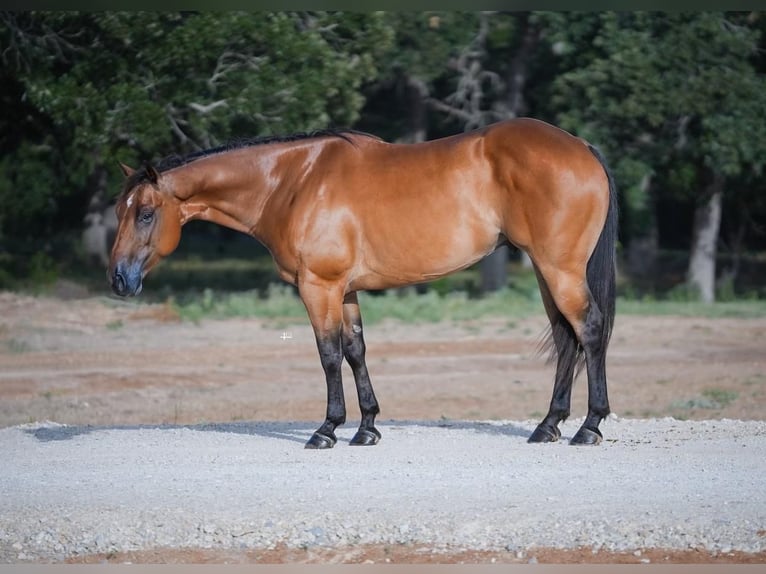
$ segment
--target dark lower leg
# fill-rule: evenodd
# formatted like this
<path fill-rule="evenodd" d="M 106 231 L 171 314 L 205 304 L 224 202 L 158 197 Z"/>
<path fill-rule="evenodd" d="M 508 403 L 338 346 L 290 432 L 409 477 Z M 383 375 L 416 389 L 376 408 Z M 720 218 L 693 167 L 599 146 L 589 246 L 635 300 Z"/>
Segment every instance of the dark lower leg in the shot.
<path fill-rule="evenodd" d="M 573 329 L 556 306 L 546 282 L 539 269 L 535 268 L 542 297 L 551 325 L 551 338 L 556 353 L 557 365 L 553 391 L 548 413 L 541 423 L 537 427 L 528 440 L 529 443 L 556 442 L 560 437 L 560 431 L 557 424 L 569 417 L 570 411 L 571 392 L 579 345 Z"/>
<path fill-rule="evenodd" d="M 337 441 L 334 432 L 337 426 L 342 425 L 346 418 L 346 412 L 341 375 L 342 354 L 340 333 L 337 333 L 333 336 L 317 336 L 317 344 L 323 369 L 325 373 L 327 389 L 327 404 L 326 419 L 313 435 L 306 445 L 306 448 L 331 448 Z"/>
<path fill-rule="evenodd" d="M 583 342 L 588 380 L 588 412 L 584 423 L 572 439 L 570 444 L 597 444 L 601 442 L 602 436 L 598 428 L 601 421 L 609 414 L 610 410 L 608 399 L 605 366 L 606 350 L 601 341 L 601 328 L 603 317 L 597 306 L 591 301 L 583 332 Z"/>
<path fill-rule="evenodd" d="M 577 343 L 571 328 L 566 324 L 561 323 L 554 326 L 554 340 L 557 344 L 557 366 L 553 392 L 548 413 L 527 441 L 533 443 L 542 442 L 556 442 L 560 437 L 559 423 L 567 419 L 570 413 L 571 393 L 577 356 Z M 566 329 L 570 333 L 563 333 Z M 563 331 L 557 334 L 557 330 Z"/>
<path fill-rule="evenodd" d="M 380 412 L 379 405 L 375 396 L 366 364 L 365 356 L 366 348 L 363 335 L 363 330 L 355 294 L 344 303 L 344 324 L 342 334 L 343 353 L 352 370 L 355 381 L 361 415 L 361 421 L 359 429 L 351 441 L 351 445 L 369 445 L 376 444 L 381 436 L 379 432 L 374 425 L 376 415 Z"/>

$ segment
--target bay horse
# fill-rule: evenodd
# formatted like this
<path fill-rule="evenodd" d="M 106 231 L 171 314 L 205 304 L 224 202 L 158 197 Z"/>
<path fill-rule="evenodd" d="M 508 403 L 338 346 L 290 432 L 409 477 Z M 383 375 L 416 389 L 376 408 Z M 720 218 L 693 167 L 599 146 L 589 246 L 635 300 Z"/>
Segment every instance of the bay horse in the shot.
<path fill-rule="evenodd" d="M 344 356 L 353 371 L 362 419 L 351 445 L 376 445 L 381 436 L 374 423 L 379 407 L 367 369 L 358 291 L 385 289 L 433 280 L 474 264 L 502 244 L 512 243 L 531 257 L 551 327 L 547 339 L 558 364 L 548 413 L 528 438 L 529 443 L 552 442 L 560 439 L 559 423 L 569 417 L 572 383 L 584 362 L 588 380 L 588 416 L 569 444 L 599 444 L 603 438 L 598 425 L 609 412 L 605 360 L 615 315 L 615 246 L 617 235 L 617 202 L 614 182 L 600 152 L 585 141 L 545 122 L 519 117 L 470 132 L 416 144 L 392 144 L 365 133 L 348 130 L 246 140 L 184 156 L 173 156 L 136 170 L 120 164 L 127 179 L 116 206 L 120 226 L 111 253 L 107 277 L 119 297 L 139 294 L 145 274 L 178 246 L 183 224 L 196 219 L 211 221 L 255 237 L 270 250 L 281 279 L 297 287 L 314 331 L 327 388 L 326 419 L 306 443 L 306 448 L 332 448 L 336 442 L 335 429 L 346 421 L 346 410 L 340 371 Z"/>

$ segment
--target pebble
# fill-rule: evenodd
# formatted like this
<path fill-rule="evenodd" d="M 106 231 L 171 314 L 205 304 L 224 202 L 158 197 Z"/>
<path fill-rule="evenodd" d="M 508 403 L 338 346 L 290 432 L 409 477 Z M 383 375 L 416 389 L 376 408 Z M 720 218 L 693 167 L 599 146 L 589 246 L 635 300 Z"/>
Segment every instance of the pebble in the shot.
<path fill-rule="evenodd" d="M 266 456 L 251 445 L 232 445 L 233 441 L 259 441 L 261 436 L 175 429 L 152 442 L 150 431 L 120 431 L 120 439 L 132 432 L 144 432 L 145 450 L 130 459 L 137 466 L 139 489 L 108 466 L 118 460 L 109 434 L 97 432 L 42 443 L 27 432 L 0 428 L 0 433 L 20 433 L 19 445 L 10 461 L 32 448 L 47 454 L 68 446 L 94 452 L 97 461 L 88 472 L 74 470 L 96 497 L 75 498 L 69 493 L 87 490 L 73 480 L 55 496 L 69 502 L 52 508 L 43 495 L 57 483 L 56 475 L 40 475 L 40 467 L 19 465 L 16 472 L 0 471 L 0 485 L 10 485 L 30 498 L 29 504 L 17 505 L 10 514 L 4 507 L 0 538 L 0 563 L 31 560 L 58 561 L 70 556 L 161 547 L 257 549 L 284 547 L 355 547 L 361 544 L 418 544 L 444 552 L 454 548 L 489 550 L 505 549 L 520 561 L 536 564 L 535 548 L 590 546 L 595 552 L 626 551 L 647 564 L 642 548 L 704 548 L 724 554 L 737 550 L 753 552 L 766 550 L 766 538 L 757 534 L 764 515 L 761 492 L 729 470 L 730 460 L 699 474 L 708 448 L 715 448 L 725 435 L 705 442 L 683 421 L 672 422 L 682 446 L 668 455 L 663 449 L 666 430 L 645 431 L 646 423 L 623 418 L 610 423 L 610 434 L 621 437 L 621 446 L 610 444 L 607 449 L 569 449 L 565 444 L 531 448 L 518 436 L 470 431 L 482 439 L 467 455 L 454 445 L 439 461 L 445 468 L 432 469 L 419 458 L 390 450 L 397 433 L 390 427 L 378 451 L 338 448 L 327 453 L 307 453 L 291 444 Z M 186 442 L 212 436 L 220 447 L 213 466 Z M 150 460 L 161 443 L 168 442 L 190 459 Z M 403 427 L 414 436 L 435 432 L 459 433 L 461 429 L 411 425 Z M 334 487 L 323 490 L 323 499 L 313 496 L 316 483 L 304 478 L 318 475 L 323 481 L 338 474 Z M 651 480 L 651 470 L 673 462 L 664 475 L 672 479 L 659 488 Z M 685 488 L 688 477 L 702 477 L 686 497 L 671 499 L 668 493 Z M 765 424 L 747 422 L 747 437 L 766 437 Z M 722 480 L 713 483 L 708 475 L 722 473 L 747 490 L 741 493 Z M 721 492 L 731 504 L 713 508 L 709 495 Z M 642 450 L 650 458 L 640 473 L 634 466 Z M 369 489 L 356 488 L 354 480 L 369 487 L 372 476 L 386 476 Z M 617 484 L 588 479 L 596 470 Z M 258 499 L 260 505 L 236 507 L 237 501 Z M 63 477 L 73 472 L 70 461 L 61 462 Z M 395 481 L 402 467 L 412 474 L 405 480 Z M 165 506 L 155 504 L 169 494 L 177 497 Z M 472 461 L 486 452 L 481 471 Z M 648 442 L 626 448 L 636 436 Z M 426 436 L 428 447 L 435 450 L 439 443 Z M 31 486 L 17 477 L 27 471 L 26 480 L 38 481 Z M 583 512 L 584 502 L 591 498 L 597 502 Z M 267 456 L 286 459 L 278 467 Z M 205 495 L 208 486 L 215 485 L 215 496 Z M 755 438 L 751 460 L 760 452 Z"/>

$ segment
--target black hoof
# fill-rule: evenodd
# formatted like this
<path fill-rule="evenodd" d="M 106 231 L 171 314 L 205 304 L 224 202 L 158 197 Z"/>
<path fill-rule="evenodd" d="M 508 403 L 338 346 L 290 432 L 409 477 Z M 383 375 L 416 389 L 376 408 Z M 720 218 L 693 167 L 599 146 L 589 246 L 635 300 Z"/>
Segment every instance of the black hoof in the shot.
<path fill-rule="evenodd" d="M 597 428 L 595 429 L 585 427 L 581 427 L 570 441 L 570 445 L 597 445 L 601 443 L 603 438 L 601 433 Z"/>
<path fill-rule="evenodd" d="M 540 424 L 537 427 L 529 438 L 527 443 L 546 443 L 558 441 L 561 435 L 560 430 L 554 426 Z"/>
<path fill-rule="evenodd" d="M 379 442 L 381 435 L 378 430 L 374 428 L 368 429 L 359 429 L 350 442 L 350 445 L 359 446 L 368 446 L 375 445 Z"/>
<path fill-rule="evenodd" d="M 306 444 L 305 447 L 307 449 L 330 449 L 336 444 L 337 440 L 334 434 L 329 436 L 315 432 Z"/>

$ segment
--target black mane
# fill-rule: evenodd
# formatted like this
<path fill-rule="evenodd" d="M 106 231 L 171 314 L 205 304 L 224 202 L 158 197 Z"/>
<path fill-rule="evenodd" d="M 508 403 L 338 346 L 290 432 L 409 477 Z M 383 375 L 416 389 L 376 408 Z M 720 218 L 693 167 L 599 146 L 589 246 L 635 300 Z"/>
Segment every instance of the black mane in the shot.
<path fill-rule="evenodd" d="M 327 129 L 310 132 L 302 132 L 286 135 L 276 135 L 251 138 L 237 138 L 222 145 L 207 149 L 193 152 L 185 155 L 172 154 L 151 165 L 160 173 L 185 165 L 201 158 L 229 151 L 248 147 L 268 144 L 289 142 L 322 137 L 337 137 L 354 144 L 348 135 L 360 135 L 377 139 L 377 137 L 367 133 L 351 129 Z M 149 182 L 149 175 L 145 169 L 137 169 L 125 182 L 124 190 L 127 191 L 140 184 Z"/>

